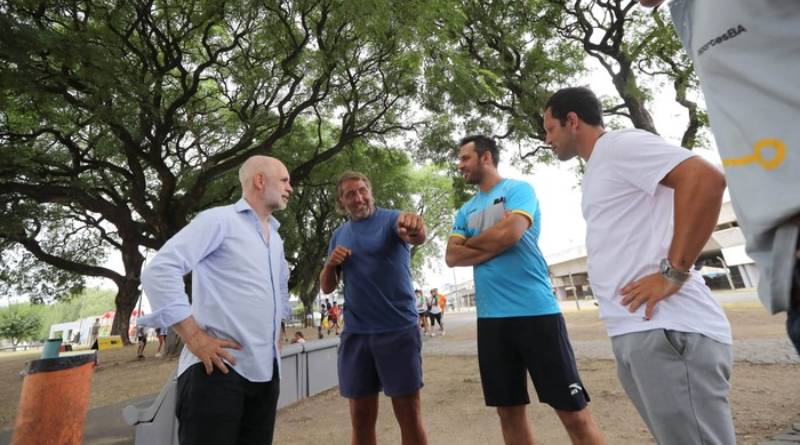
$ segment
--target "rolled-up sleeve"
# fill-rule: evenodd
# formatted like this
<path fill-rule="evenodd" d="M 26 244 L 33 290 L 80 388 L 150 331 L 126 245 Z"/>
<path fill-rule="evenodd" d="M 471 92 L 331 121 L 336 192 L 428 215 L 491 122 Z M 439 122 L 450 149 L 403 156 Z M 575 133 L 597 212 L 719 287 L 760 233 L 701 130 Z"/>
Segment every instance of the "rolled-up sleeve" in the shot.
<path fill-rule="evenodd" d="M 141 279 L 144 291 L 151 305 L 151 324 L 171 326 L 189 317 L 192 313 L 188 297 L 185 291 L 183 277 L 188 273 L 202 260 L 216 249 L 224 239 L 225 225 L 224 219 L 212 210 L 200 214 L 190 223 L 164 244 L 158 252 L 148 263 L 142 272 Z"/>

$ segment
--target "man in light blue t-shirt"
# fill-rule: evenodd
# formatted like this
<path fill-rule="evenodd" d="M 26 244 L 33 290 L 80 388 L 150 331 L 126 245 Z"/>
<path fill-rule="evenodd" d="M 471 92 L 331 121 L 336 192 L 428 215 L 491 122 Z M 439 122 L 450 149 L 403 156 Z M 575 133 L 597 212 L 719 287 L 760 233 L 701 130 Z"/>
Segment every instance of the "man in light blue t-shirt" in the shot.
<path fill-rule="evenodd" d="M 457 213 L 453 229 L 447 245 L 446 260 L 448 266 L 473 266 L 478 318 L 478 355 L 483 391 L 487 406 L 496 406 L 501 423 L 505 443 L 533 443 L 532 431 L 527 421 L 525 405 L 529 403 L 526 372 L 530 373 L 540 402 L 549 404 L 557 413 L 574 443 L 604 443 L 602 436 L 588 409 L 589 396 L 580 380 L 562 316 L 548 277 L 548 269 L 537 243 L 541 221 L 539 207 L 533 188 L 527 182 L 501 178 L 497 171 L 498 149 L 494 139 L 479 135 L 464 138 L 459 145 L 459 168 L 468 184 L 476 184 L 480 190 Z"/>
<path fill-rule="evenodd" d="M 338 352 L 338 370 L 340 394 L 349 399 L 354 444 L 376 443 L 376 423 L 378 411 L 378 394 L 381 390 L 392 399 L 392 404 L 404 441 L 423 445 L 427 442 L 420 409 L 420 390 L 422 386 L 421 343 L 415 297 L 410 270 L 410 246 L 422 244 L 426 238 L 424 220 L 416 214 L 375 207 L 368 178 L 359 172 L 344 172 L 337 182 L 338 203 L 348 214 L 349 220 L 336 229 L 329 243 L 328 258 L 320 276 L 321 290 L 330 294 L 343 280 L 346 307 L 344 328 Z"/>

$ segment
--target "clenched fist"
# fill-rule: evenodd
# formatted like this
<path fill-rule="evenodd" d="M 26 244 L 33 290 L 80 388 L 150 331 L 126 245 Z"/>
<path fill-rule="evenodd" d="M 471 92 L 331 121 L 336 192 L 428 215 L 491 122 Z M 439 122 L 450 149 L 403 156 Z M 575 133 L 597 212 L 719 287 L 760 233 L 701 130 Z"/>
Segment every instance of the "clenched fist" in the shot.
<path fill-rule="evenodd" d="M 398 218 L 398 231 L 401 236 L 416 237 L 418 233 L 424 229 L 424 219 L 418 215 L 411 213 L 402 213 Z"/>
<path fill-rule="evenodd" d="M 339 245 L 338 244 L 330 255 L 327 261 L 327 265 L 331 267 L 338 267 L 345 262 L 347 258 L 351 255 L 352 251 L 346 247 Z"/>

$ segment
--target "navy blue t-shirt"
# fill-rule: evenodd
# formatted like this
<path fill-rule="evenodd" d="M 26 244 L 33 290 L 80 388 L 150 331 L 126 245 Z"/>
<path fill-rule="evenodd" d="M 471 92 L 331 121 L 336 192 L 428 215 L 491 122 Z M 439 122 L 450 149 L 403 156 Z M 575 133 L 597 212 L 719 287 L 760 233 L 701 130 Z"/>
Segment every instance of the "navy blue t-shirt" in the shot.
<path fill-rule="evenodd" d="M 396 226 L 400 211 L 376 208 L 371 216 L 363 220 L 347 222 L 335 230 L 329 244 L 328 256 L 338 244 L 348 248 L 353 252 L 342 265 L 342 274 L 344 282 L 345 311 L 344 316 L 344 331 L 355 333 L 377 333 L 401 330 L 415 325 L 418 320 L 410 267 L 410 246 L 397 235 Z"/>

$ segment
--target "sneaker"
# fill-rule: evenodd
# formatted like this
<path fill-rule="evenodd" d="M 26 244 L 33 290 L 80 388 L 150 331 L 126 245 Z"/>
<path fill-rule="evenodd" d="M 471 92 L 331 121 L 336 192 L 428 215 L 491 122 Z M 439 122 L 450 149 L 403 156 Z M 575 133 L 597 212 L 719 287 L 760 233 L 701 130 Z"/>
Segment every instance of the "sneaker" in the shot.
<path fill-rule="evenodd" d="M 157 358 L 158 358 L 162 357 L 162 353 L 158 352 L 160 353 L 156 353 L 155 356 Z"/>
<path fill-rule="evenodd" d="M 443 336 L 445 335 L 445 331 L 441 331 L 440 335 Z"/>

